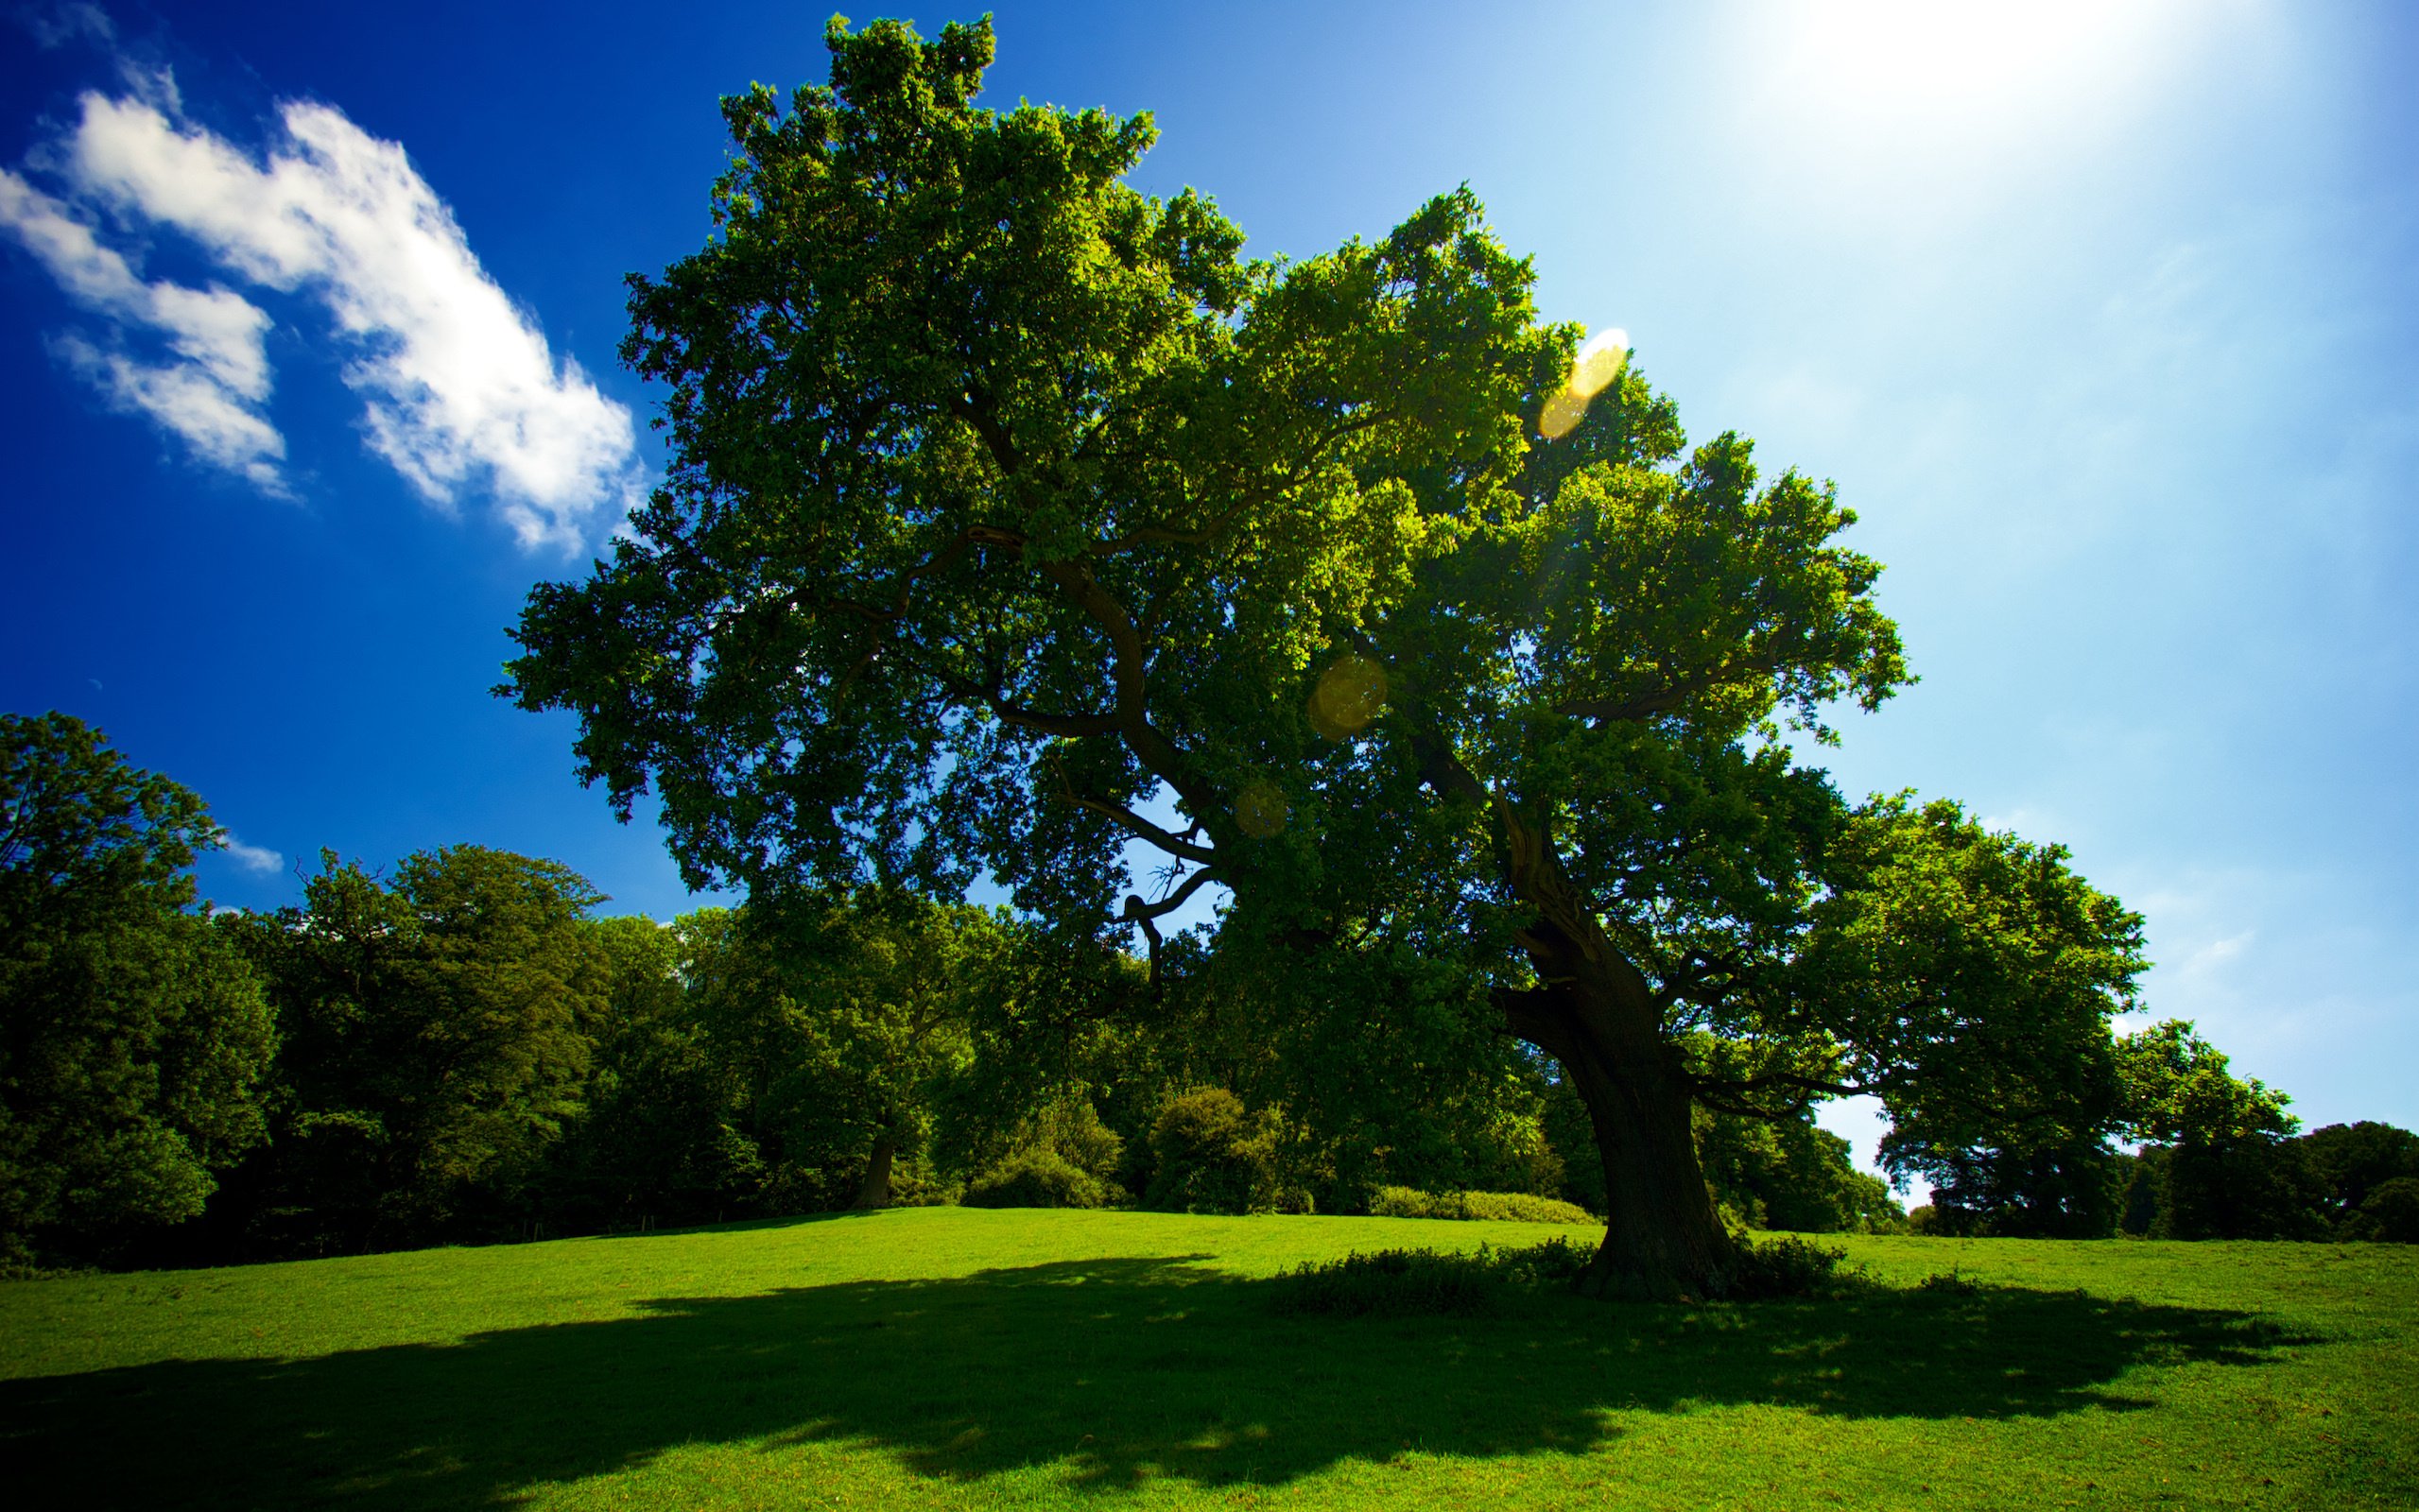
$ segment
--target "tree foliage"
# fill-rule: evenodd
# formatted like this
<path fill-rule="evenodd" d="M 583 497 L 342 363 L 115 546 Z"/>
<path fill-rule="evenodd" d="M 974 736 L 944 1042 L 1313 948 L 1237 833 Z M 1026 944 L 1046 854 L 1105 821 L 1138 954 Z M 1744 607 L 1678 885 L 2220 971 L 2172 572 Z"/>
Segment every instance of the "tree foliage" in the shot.
<path fill-rule="evenodd" d="M 1790 966 L 1790 983 L 1822 1044 L 1837 1047 L 1840 1078 L 1879 1094 L 1892 1121 L 1881 1153 L 1886 1169 L 1930 1177 L 1944 1226 L 1962 1231 L 2065 1235 L 2103 1233 L 2114 1221 L 2117 1171 L 2108 1142 L 2126 1113 L 2109 1022 L 2135 1003 L 2135 978 L 2144 969 L 2141 919 L 2071 871 L 2065 850 L 1992 831 L 1945 799 L 1920 804 L 1904 795 L 1865 804 L 1828 843 L 1823 868 L 1830 891 L 1810 908 L 1812 925 Z"/>
<path fill-rule="evenodd" d="M 1408 995 L 1343 988 L 1303 1008 L 1291 1063 L 1317 1066 L 1322 1031 L 1358 1012 L 1431 1014 L 1417 1038 L 1452 1043 L 1451 1015 L 1534 1047 L 1586 1109 L 1612 1220 L 1590 1284 L 1663 1296 L 1703 1290 L 1731 1258 L 1697 1162 L 1690 1107 L 1794 1118 L 1807 1097 L 1870 1088 L 1892 1099 L 1909 1167 L 2012 1128 L 2044 1150 L 2055 1125 L 2087 1145 L 2109 1118 L 2105 1022 L 2137 971 L 2138 924 L 2065 870 L 2062 853 L 1983 833 L 1955 811 L 1891 801 L 1855 816 L 1786 741 L 1791 726 L 1826 741 L 1831 706 L 1875 707 L 1909 678 L 1895 629 L 1872 599 L 1879 566 L 1838 541 L 1854 519 L 1830 488 L 1790 471 L 1767 478 L 1735 434 L 1694 446 L 1620 350 L 1537 318 L 1531 266 L 1500 246 L 1466 188 L 1437 197 L 1383 237 L 1297 261 L 1244 259 L 1242 233 L 1197 193 L 1153 199 L 1123 182 L 1155 135 L 1149 117 L 974 104 L 994 44 L 988 22 L 923 41 L 903 23 L 832 26 L 830 84 L 725 100 L 734 148 L 702 249 L 632 286 L 626 359 L 666 388 L 667 479 L 589 578 L 532 593 L 505 690 L 527 707 L 575 710 L 580 767 L 623 810 L 651 791 L 686 874 L 768 891 L 876 884 L 951 893 L 985 871 L 1071 943 L 1129 927 L 1161 959 L 1160 920 L 1213 881 L 1233 892 L 1215 954 L 1257 982 L 1415 981 Z M 1759 1047 L 1753 1076 L 1691 1062 L 1692 1036 Z M 1165 858 L 1166 887 L 1148 896 L 1120 859 L 1137 839 Z M 1936 937 L 1892 944 L 1890 918 Z"/>
<path fill-rule="evenodd" d="M 269 984 L 284 1040 L 277 1063 L 279 1113 L 274 1149 L 252 1192 L 259 1240 L 273 1246 L 382 1248 L 475 1232 L 536 1178 L 545 1154 L 582 1109 L 592 1042 L 608 1001 L 606 971 L 586 915 L 603 898 L 567 867 L 480 847 L 458 846 L 406 857 L 389 883 L 326 851 L 301 905 L 245 920 L 241 938 Z"/>
<path fill-rule="evenodd" d="M 165 778 L 135 767 L 81 720 L 55 713 L 37 717 L 0 713 L 0 1263 L 23 1263 L 43 1253 L 93 1257 L 145 1229 L 199 1214 L 223 1169 L 264 1135 L 257 1090 L 274 1035 L 259 983 L 211 923 L 193 913 L 192 860 L 223 841 L 199 797 Z"/>
<path fill-rule="evenodd" d="M 2132 1134 L 2149 1143 L 2134 1171 L 2127 1204 L 2128 1228 L 2168 1238 L 2314 1238 L 2325 1233 L 2323 1189 L 2301 1146 L 2291 1139 L 2300 1122 L 2286 1110 L 2290 1099 L 2257 1081 L 2233 1076 L 2227 1057 L 2199 1036 L 2189 1022 L 2169 1020 L 2126 1037 L 2117 1046 Z"/>

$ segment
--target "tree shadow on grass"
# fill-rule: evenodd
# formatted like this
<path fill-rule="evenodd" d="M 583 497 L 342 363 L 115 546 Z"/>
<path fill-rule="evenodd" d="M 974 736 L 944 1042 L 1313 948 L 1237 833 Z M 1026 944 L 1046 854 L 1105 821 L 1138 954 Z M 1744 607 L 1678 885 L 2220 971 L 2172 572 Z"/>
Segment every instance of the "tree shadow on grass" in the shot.
<path fill-rule="evenodd" d="M 1871 1291 L 1825 1300 L 1685 1310 L 1533 1297 L 1493 1318 L 1345 1319 L 1287 1317 L 1270 1306 L 1272 1282 L 1222 1276 L 1184 1257 L 1062 1263 L 942 1280 L 839 1283 L 742 1297 L 653 1299 L 633 1318 L 496 1331 L 452 1346 L 396 1346 L 286 1362 L 191 1360 L 0 1383 L 0 1438 L 25 1505 L 465 1507 L 498 1503 L 543 1486 L 632 1468 L 683 1444 L 750 1443 L 766 1452 L 821 1440 L 868 1446 L 923 1476 L 967 1482 L 1023 1468 L 1051 1465 L 1074 1486 L 1112 1492 L 1155 1474 L 1211 1486 L 1287 1482 L 1349 1459 L 1382 1461 L 1409 1449 L 1476 1457 L 1584 1452 L 1619 1435 L 1618 1414 L 1762 1402 L 1834 1416 L 2005 1418 L 2150 1405 L 2117 1389 L 2127 1369 L 2148 1364 L 2259 1365 L 2292 1339 L 2250 1315 L 2013 1289 Z"/>

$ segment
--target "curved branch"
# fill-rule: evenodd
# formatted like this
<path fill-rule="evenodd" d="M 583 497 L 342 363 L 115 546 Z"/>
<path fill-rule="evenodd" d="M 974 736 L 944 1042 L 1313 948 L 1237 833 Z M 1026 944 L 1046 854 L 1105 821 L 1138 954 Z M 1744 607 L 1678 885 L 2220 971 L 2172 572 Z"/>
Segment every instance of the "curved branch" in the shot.
<path fill-rule="evenodd" d="M 1060 795 L 1068 801 L 1108 818 L 1130 834 L 1148 841 L 1168 854 L 1208 866 L 1215 866 L 1221 858 L 1215 850 L 1191 843 L 1187 837 L 1166 830 L 1121 804 L 1075 793 L 1055 750 L 1047 758 L 1059 780 Z"/>
<path fill-rule="evenodd" d="M 1199 888 L 1215 878 L 1216 868 L 1204 866 L 1166 898 L 1155 903 L 1146 903 L 1138 894 L 1130 894 L 1126 899 L 1121 918 L 1129 921 L 1147 923 L 1176 910 Z"/>
<path fill-rule="evenodd" d="M 1816 1097 L 1867 1095 L 1878 1092 L 1890 1085 L 1887 1079 L 1866 1084 L 1843 1084 L 1788 1073 L 1772 1073 L 1742 1079 L 1715 1078 L 1687 1075 L 1686 1082 L 1690 1097 L 1698 1103 L 1720 1112 L 1775 1122 L 1802 1115 Z M 1786 1088 L 1796 1093 L 1785 1106 L 1777 1108 L 1760 1106 L 1744 1100 L 1746 1094 L 1775 1088 Z"/>
<path fill-rule="evenodd" d="M 1120 804 L 1067 792 L 1066 799 L 1079 806 L 1101 815 L 1134 837 L 1147 840 L 1166 853 L 1208 866 L 1221 859 L 1216 850 L 1187 841 Z"/>

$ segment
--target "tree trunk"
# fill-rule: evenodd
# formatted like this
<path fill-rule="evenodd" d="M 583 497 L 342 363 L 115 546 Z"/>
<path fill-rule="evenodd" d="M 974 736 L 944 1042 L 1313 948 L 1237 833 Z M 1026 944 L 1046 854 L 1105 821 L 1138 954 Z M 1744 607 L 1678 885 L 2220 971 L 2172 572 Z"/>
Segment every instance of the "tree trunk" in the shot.
<path fill-rule="evenodd" d="M 1695 1151 L 1688 1097 L 1669 1045 L 1624 1045 L 1604 1031 L 1602 1006 L 1564 987 L 1516 995 L 1520 1002 L 1507 1005 L 1507 1022 L 1516 1036 L 1553 1056 L 1588 1110 L 1606 1180 L 1608 1221 L 1605 1236 L 1581 1285 L 1590 1295 L 1668 1301 L 1704 1297 L 1734 1258 L 1734 1245 L 1719 1221 Z"/>
<path fill-rule="evenodd" d="M 895 1136 L 887 1127 L 876 1139 L 866 1173 L 852 1207 L 856 1210 L 878 1210 L 890 1205 L 890 1174 L 897 1143 Z"/>
<path fill-rule="evenodd" d="M 1497 995 L 1510 1032 L 1557 1059 L 1589 1113 L 1606 1179 L 1608 1225 L 1604 1239 L 1580 1286 L 1589 1295 L 1656 1300 L 1700 1298 L 1716 1289 L 1736 1254 L 1703 1180 L 1691 1127 L 1691 1099 L 1680 1048 L 1664 1033 L 1659 1005 L 1647 980 L 1606 936 L 1593 908 L 1572 888 L 1542 830 L 1522 825 L 1504 813 L 1512 883 L 1541 916 L 1517 935 L 1542 985 L 1533 989 Z"/>

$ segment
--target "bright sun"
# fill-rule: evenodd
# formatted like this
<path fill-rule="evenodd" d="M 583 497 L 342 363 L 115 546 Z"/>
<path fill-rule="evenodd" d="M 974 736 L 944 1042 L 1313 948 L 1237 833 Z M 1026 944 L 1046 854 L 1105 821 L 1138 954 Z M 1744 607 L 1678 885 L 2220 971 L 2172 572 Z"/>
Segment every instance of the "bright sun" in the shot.
<path fill-rule="evenodd" d="M 2012 104 L 2038 105 L 2052 97 L 2119 81 L 2144 62 L 2149 41 L 2177 6 L 2167 0 L 1840 0 L 1779 8 L 1786 71 L 1795 85 L 1848 114 L 1964 113 Z"/>

